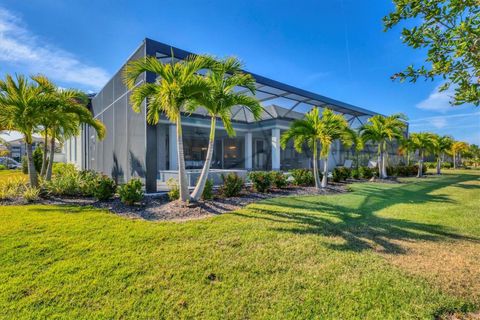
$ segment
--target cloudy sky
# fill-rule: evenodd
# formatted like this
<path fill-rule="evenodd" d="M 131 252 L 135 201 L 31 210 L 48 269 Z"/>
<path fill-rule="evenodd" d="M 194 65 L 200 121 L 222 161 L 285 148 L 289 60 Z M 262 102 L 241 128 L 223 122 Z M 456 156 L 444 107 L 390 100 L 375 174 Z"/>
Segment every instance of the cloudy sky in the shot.
<path fill-rule="evenodd" d="M 141 42 L 143 38 L 148 37 L 197 53 L 207 53 L 219 56 L 235 55 L 241 58 L 248 70 L 265 76 L 384 114 L 403 112 L 409 117 L 412 131 L 430 131 L 452 135 L 457 139 L 480 144 L 480 109 L 472 106 L 450 107 L 449 102 L 451 92 L 438 93 L 437 89 L 441 82 L 420 82 L 415 84 L 392 82 L 390 76 L 410 64 L 421 64 L 425 53 L 408 48 L 400 42 L 400 28 L 384 33 L 381 18 L 392 10 L 391 2 L 383 0 L 372 0 L 367 3 L 353 0 L 311 1 L 248 1 L 128 1 L 84 0 L 80 1 L 36 0 L 23 1 L 13 0 L 1 0 L 0 5 L 0 77 L 6 73 L 45 74 L 64 87 L 73 87 L 92 92 L 98 91 Z"/>

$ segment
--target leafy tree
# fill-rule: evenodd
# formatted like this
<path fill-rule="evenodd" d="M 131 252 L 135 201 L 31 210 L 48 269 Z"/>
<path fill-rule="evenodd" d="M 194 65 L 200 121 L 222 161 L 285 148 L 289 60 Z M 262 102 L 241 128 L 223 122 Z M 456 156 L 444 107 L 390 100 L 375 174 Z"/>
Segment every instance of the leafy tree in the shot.
<path fill-rule="evenodd" d="M 479 165 L 480 161 L 480 148 L 479 146 L 475 144 L 471 144 L 467 152 L 468 152 L 468 157 L 472 162 L 474 166 L 475 167 L 477 167 Z"/>
<path fill-rule="evenodd" d="M 432 136 L 432 149 L 437 161 L 437 165 L 436 170 L 437 170 L 437 174 L 441 174 L 441 167 L 442 163 L 445 153 L 449 151 L 450 150 L 453 143 L 453 138 L 449 136 L 441 136 L 434 134 Z"/>
<path fill-rule="evenodd" d="M 480 7 L 478 0 L 393 0 L 396 10 L 384 18 L 385 31 L 391 29 L 402 22 L 411 20 L 415 22 L 414 26 L 410 23 L 402 31 L 403 42 L 414 49 L 426 49 L 427 55 L 424 66 L 418 67 L 411 65 L 404 71 L 395 74 L 391 77 L 403 81 L 408 80 L 415 83 L 419 78 L 432 79 L 439 77 L 444 80 L 444 84 L 440 87 L 440 91 L 444 91 L 451 87 L 456 91 L 451 102 L 454 106 L 469 102 L 479 107 L 480 101 Z"/>
<path fill-rule="evenodd" d="M 181 116 L 181 112 L 185 111 L 186 104 L 196 96 L 209 90 L 207 83 L 201 77 L 198 72 L 209 67 L 212 63 L 212 59 L 204 56 L 192 56 L 182 61 L 175 62 L 173 53 L 171 63 L 163 64 L 154 57 L 147 57 L 130 62 L 126 67 L 124 73 L 125 82 L 128 88 L 132 90 L 131 101 L 134 112 L 140 112 L 143 102 L 148 98 L 147 119 L 148 123 L 155 124 L 159 121 L 160 113 L 164 113 L 171 122 L 176 124 L 180 199 L 183 202 L 190 200 L 185 166 L 182 129 Z M 143 82 L 138 84 L 137 79 L 145 72 L 151 72 L 157 76 L 155 83 L 151 83 Z"/>
<path fill-rule="evenodd" d="M 418 170 L 417 177 L 423 177 L 423 164 L 425 155 L 430 152 L 434 150 L 434 138 L 433 134 L 426 132 L 421 132 L 419 133 L 411 133 L 409 139 L 410 139 L 415 151 L 417 151 L 419 159 L 418 162 Z"/>
<path fill-rule="evenodd" d="M 198 95 L 193 100 L 186 102 L 186 110 L 193 111 L 199 106 L 204 107 L 211 118 L 211 123 L 209 141 L 206 158 L 203 168 L 196 186 L 191 195 L 191 200 L 196 201 L 201 197 L 207 181 L 213 153 L 215 137 L 215 131 L 217 118 L 220 118 L 226 131 L 229 136 L 236 135 L 231 122 L 232 114 L 232 108 L 241 106 L 247 109 L 252 113 L 255 120 L 259 119 L 262 109 L 260 104 L 256 98 L 246 95 L 246 92 L 234 92 L 235 87 L 245 87 L 252 95 L 255 91 L 255 79 L 249 74 L 242 73 L 240 61 L 237 58 L 231 57 L 215 62 L 211 67 L 204 79 L 208 88 L 208 90 Z"/>
<path fill-rule="evenodd" d="M 328 156 L 330 152 L 331 144 L 337 139 L 347 146 L 354 144 L 357 140 L 355 132 L 349 128 L 348 123 L 343 115 L 335 114 L 332 110 L 325 108 L 321 116 L 318 108 L 315 107 L 306 114 L 304 119 L 294 121 L 288 130 L 283 133 L 280 140 L 282 149 L 285 149 L 288 141 L 293 140 L 294 146 L 297 152 L 302 153 L 302 146 L 306 143 L 309 148 L 313 150 L 313 164 L 315 183 L 315 188 L 325 188 L 327 184 L 328 168 Z M 323 175 L 321 183 L 320 182 L 318 166 L 318 157 L 324 160 L 324 164 Z"/>
<path fill-rule="evenodd" d="M 361 126 L 359 132 L 364 143 L 370 141 L 378 144 L 378 153 L 379 159 L 378 163 L 379 173 L 379 177 L 383 179 L 387 177 L 386 165 L 387 159 L 387 143 L 391 142 L 397 139 L 399 140 L 403 138 L 404 130 L 406 128 L 405 116 L 401 114 L 396 114 L 385 117 L 381 115 L 376 115 L 370 118 L 367 123 Z"/>
<path fill-rule="evenodd" d="M 453 162 L 454 168 L 455 170 L 457 165 L 458 160 L 461 156 L 461 155 L 467 151 L 468 151 L 469 146 L 466 142 L 460 141 L 455 141 L 451 146 L 451 154 L 453 158 Z"/>
<path fill-rule="evenodd" d="M 17 74 L 15 78 L 7 74 L 4 80 L 0 80 L 0 107 L 2 111 L 0 114 L 0 119 L 3 129 L 12 130 L 16 130 L 21 133 L 26 144 L 26 149 L 30 187 L 38 187 L 38 180 L 37 173 L 35 169 L 33 161 L 32 136 L 37 126 L 42 113 L 42 106 L 46 95 L 41 86 L 35 81 L 30 81 L 25 77 Z"/>
<path fill-rule="evenodd" d="M 400 140 L 400 144 L 398 149 L 398 153 L 406 158 L 406 165 L 409 166 L 410 164 L 410 157 L 411 155 L 414 151 L 414 147 L 410 139 L 404 137 Z"/>

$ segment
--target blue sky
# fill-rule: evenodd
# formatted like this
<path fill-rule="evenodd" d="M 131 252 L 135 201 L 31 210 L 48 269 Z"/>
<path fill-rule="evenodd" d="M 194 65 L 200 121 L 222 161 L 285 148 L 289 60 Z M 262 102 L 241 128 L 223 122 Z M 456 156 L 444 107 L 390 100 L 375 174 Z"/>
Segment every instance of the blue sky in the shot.
<path fill-rule="evenodd" d="M 208 53 L 218 56 L 235 55 L 242 59 L 249 71 L 384 114 L 403 112 L 409 117 L 412 131 L 433 131 L 442 134 L 451 134 L 457 139 L 480 144 L 480 109 L 472 106 L 452 107 L 448 105 L 448 93 L 437 93 L 436 89 L 442 82 L 419 82 L 415 84 L 392 82 L 390 76 L 411 63 L 419 64 L 423 61 L 424 53 L 409 48 L 400 41 L 400 28 L 384 33 L 381 18 L 393 9 L 391 1 L 379 0 L 362 1 L 348 0 L 312 1 L 146 1 L 116 1 L 0 0 L 0 77 L 5 73 L 44 73 L 62 86 L 94 91 L 100 89 L 146 36 L 197 53 Z"/>

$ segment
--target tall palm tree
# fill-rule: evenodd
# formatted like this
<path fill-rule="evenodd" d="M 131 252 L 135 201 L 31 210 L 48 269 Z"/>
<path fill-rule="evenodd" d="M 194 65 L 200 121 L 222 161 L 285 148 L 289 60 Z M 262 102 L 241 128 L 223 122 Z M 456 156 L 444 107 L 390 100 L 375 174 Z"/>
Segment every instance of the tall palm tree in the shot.
<path fill-rule="evenodd" d="M 414 147 L 410 139 L 406 138 L 402 138 L 400 141 L 400 144 L 398 150 L 399 155 L 401 155 L 405 157 L 407 166 L 410 165 L 410 157 L 411 155 L 414 151 Z"/>
<path fill-rule="evenodd" d="M 431 138 L 432 138 L 432 142 L 433 152 L 436 158 L 437 163 L 436 168 L 437 174 L 440 175 L 441 173 L 441 167 L 444 156 L 447 151 L 451 150 L 451 147 L 453 143 L 453 139 L 449 136 L 440 136 L 436 134 L 433 134 Z"/>
<path fill-rule="evenodd" d="M 414 150 L 418 153 L 418 168 L 417 177 L 423 177 L 423 164 L 426 153 L 432 152 L 435 147 L 435 142 L 434 138 L 432 134 L 427 132 L 422 132 L 418 133 L 412 133 L 409 138 L 414 146 Z"/>
<path fill-rule="evenodd" d="M 175 62 L 172 52 L 172 58 L 171 63 L 163 64 L 154 57 L 148 57 L 133 61 L 128 64 L 124 71 L 125 82 L 128 88 L 132 90 L 131 101 L 133 110 L 140 113 L 143 101 L 148 99 L 147 116 L 148 123 L 153 124 L 158 124 L 160 113 L 164 113 L 171 122 L 176 124 L 180 200 L 186 202 L 190 199 L 188 188 L 184 157 L 183 138 L 182 133 L 181 112 L 185 111 L 185 105 L 197 95 L 209 90 L 207 85 L 198 72 L 211 66 L 213 62 L 211 58 L 204 56 L 192 56 L 182 61 Z M 145 72 L 151 72 L 157 76 L 155 83 L 149 83 L 145 82 L 137 83 L 137 79 Z"/>
<path fill-rule="evenodd" d="M 211 123 L 208 147 L 205 162 L 196 186 L 191 195 L 191 200 L 196 201 L 200 198 L 203 193 L 208 176 L 214 148 L 216 121 L 220 118 L 226 131 L 229 136 L 234 136 L 235 132 L 231 124 L 232 110 L 234 106 L 244 107 L 252 113 L 255 120 L 258 120 L 261 114 L 262 108 L 258 100 L 251 96 L 247 96 L 245 92 L 234 92 L 235 87 L 246 87 L 249 93 L 255 94 L 255 79 L 249 74 L 243 73 L 241 69 L 241 62 L 236 58 L 230 57 L 219 61 L 212 65 L 204 78 L 209 90 L 198 95 L 192 100 L 186 103 L 186 110 L 193 111 L 199 106 L 203 107 L 208 113 L 211 118 Z"/>
<path fill-rule="evenodd" d="M 325 108 L 321 116 L 318 108 L 315 107 L 306 114 L 304 119 L 294 121 L 286 132 L 282 135 L 280 140 L 282 148 L 285 149 L 288 141 L 293 140 L 294 146 L 298 153 L 302 152 L 302 146 L 306 143 L 308 147 L 312 149 L 313 153 L 313 164 L 315 183 L 316 188 L 324 188 L 327 186 L 328 166 L 328 158 L 330 151 L 331 145 L 335 140 L 339 140 L 348 147 L 356 142 L 356 135 L 354 131 L 348 127 L 348 123 L 342 115 L 336 114 L 331 109 Z M 318 161 L 319 156 L 324 162 L 323 177 L 321 183 L 319 178 Z"/>
<path fill-rule="evenodd" d="M 22 133 L 26 148 L 29 177 L 29 182 L 32 187 L 38 186 L 38 177 L 33 162 L 33 157 L 32 136 L 38 125 L 42 112 L 41 106 L 45 95 L 38 83 L 30 81 L 24 76 L 17 74 L 15 78 L 7 74 L 4 80 L 0 80 L 0 107 L 2 111 L 0 114 L 0 122 L 5 129 L 18 131 Z"/>
<path fill-rule="evenodd" d="M 405 121 L 406 117 L 402 114 L 395 114 L 388 116 L 376 115 L 370 118 L 367 123 L 366 123 L 360 127 L 360 134 L 362 139 L 365 143 L 368 141 L 374 142 L 378 144 L 378 155 L 379 159 L 378 163 L 379 175 L 380 178 L 387 178 L 386 164 L 387 160 L 387 144 L 396 139 L 402 139 L 404 130 L 406 127 Z"/>
<path fill-rule="evenodd" d="M 461 157 L 462 153 L 466 152 L 468 149 L 468 144 L 462 141 L 457 141 L 453 143 L 452 143 L 451 147 L 451 151 L 450 149 L 453 159 L 453 165 L 455 170 L 456 168 L 457 160 L 458 160 L 457 156 L 460 157 Z"/>

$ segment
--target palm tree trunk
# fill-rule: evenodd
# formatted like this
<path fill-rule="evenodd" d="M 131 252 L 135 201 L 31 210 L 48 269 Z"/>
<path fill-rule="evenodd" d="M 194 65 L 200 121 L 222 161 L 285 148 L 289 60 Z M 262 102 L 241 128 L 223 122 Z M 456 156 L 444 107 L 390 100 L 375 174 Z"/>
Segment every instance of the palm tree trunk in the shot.
<path fill-rule="evenodd" d="M 184 153 L 183 140 L 181 122 L 181 115 L 178 116 L 176 123 L 177 141 L 178 163 L 179 187 L 180 199 L 182 202 L 186 202 L 190 200 L 190 197 L 188 187 L 187 177 L 184 158 Z"/>
<path fill-rule="evenodd" d="M 383 150 L 380 150 L 379 155 L 378 163 L 377 166 L 380 180 L 381 179 L 383 179 Z"/>
<path fill-rule="evenodd" d="M 441 159 L 440 154 L 437 159 L 437 175 L 441 175 Z"/>
<path fill-rule="evenodd" d="M 420 151 L 419 154 L 420 159 L 419 160 L 418 167 L 418 171 L 417 176 L 418 178 L 422 177 L 423 173 L 423 151 Z"/>
<path fill-rule="evenodd" d="M 383 178 L 387 178 L 388 177 L 386 169 L 386 165 L 387 161 L 386 153 L 385 151 L 383 155 L 382 170 L 382 174 Z"/>
<path fill-rule="evenodd" d="M 44 177 L 46 172 L 47 166 L 47 162 L 48 144 L 48 138 L 47 129 L 45 129 L 45 133 L 43 149 L 43 154 L 42 165 L 41 169 L 40 176 Z"/>
<path fill-rule="evenodd" d="M 209 142 L 205 162 L 201 174 L 194 190 L 191 196 L 191 200 L 196 201 L 202 196 L 209 173 L 209 171 L 211 164 L 214 147 L 215 133 L 216 121 L 216 117 L 211 117 L 211 124 Z"/>
<path fill-rule="evenodd" d="M 328 154 L 327 156 L 324 160 L 324 164 L 323 175 L 321 185 L 322 188 L 326 188 L 327 187 L 328 179 Z"/>
<path fill-rule="evenodd" d="M 26 149 L 27 157 L 28 169 L 30 186 L 33 187 L 37 187 L 38 185 L 38 178 L 36 170 L 33 161 L 33 155 L 32 144 L 30 143 L 26 143 Z"/>
<path fill-rule="evenodd" d="M 50 160 L 48 163 L 46 175 L 46 180 L 49 181 L 51 180 L 52 176 L 53 162 L 55 150 L 55 134 L 52 133 L 52 135 L 50 141 Z"/>
<path fill-rule="evenodd" d="M 313 149 L 313 171 L 315 182 L 315 188 L 318 189 L 320 188 L 320 183 L 318 165 L 318 155 L 317 144 L 318 143 L 314 142 Z"/>
<path fill-rule="evenodd" d="M 453 168 L 456 169 L 456 154 L 454 151 L 453 156 Z"/>

